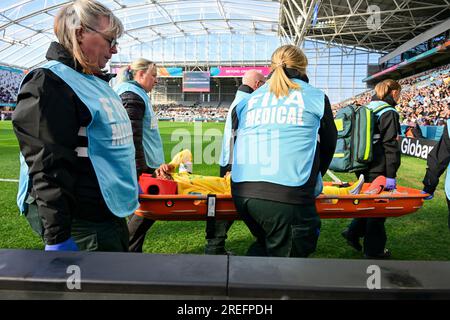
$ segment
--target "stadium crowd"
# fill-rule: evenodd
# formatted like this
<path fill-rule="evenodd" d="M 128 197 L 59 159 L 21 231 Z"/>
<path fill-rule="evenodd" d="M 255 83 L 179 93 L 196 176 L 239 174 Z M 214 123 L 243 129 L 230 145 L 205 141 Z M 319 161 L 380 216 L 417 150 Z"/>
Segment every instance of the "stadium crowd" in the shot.
<path fill-rule="evenodd" d="M 402 124 L 409 125 L 444 125 L 446 119 L 450 117 L 450 64 L 441 67 L 417 74 L 413 76 L 405 78 L 398 82 L 402 85 L 402 89 L 400 103 L 396 106 L 399 110 Z M 335 113 L 341 108 L 349 104 L 355 104 L 364 105 L 368 103 L 375 92 L 371 90 L 334 105 L 333 106 L 333 112 Z"/>
<path fill-rule="evenodd" d="M 12 72 L 12 71 L 0 69 L 0 104 L 15 104 L 17 100 L 17 95 L 19 86 L 24 74 L 22 73 Z"/>
<path fill-rule="evenodd" d="M 168 120 L 188 122 L 195 121 L 224 121 L 226 117 L 228 111 L 228 107 L 201 106 L 191 105 L 193 106 L 187 106 L 180 104 L 173 103 L 171 104 L 164 104 L 154 105 L 155 109 L 156 115 L 160 120 Z"/>

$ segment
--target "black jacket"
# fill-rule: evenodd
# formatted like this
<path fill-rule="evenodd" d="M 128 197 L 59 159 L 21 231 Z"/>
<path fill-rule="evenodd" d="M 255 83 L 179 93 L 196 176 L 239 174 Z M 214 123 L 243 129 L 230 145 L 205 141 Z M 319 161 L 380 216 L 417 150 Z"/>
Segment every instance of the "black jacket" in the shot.
<path fill-rule="evenodd" d="M 130 91 L 126 91 L 120 95 L 123 105 L 127 112 L 131 122 L 133 134 L 133 139 L 136 152 L 135 156 L 136 164 L 136 169 L 138 177 L 145 172 L 151 172 L 148 167 L 146 163 L 143 145 L 142 141 L 143 139 L 143 120 L 145 112 L 145 103 L 140 96 L 135 93 Z M 139 86 L 136 82 L 135 84 Z"/>
<path fill-rule="evenodd" d="M 424 191 L 430 194 L 434 193 L 439 181 L 440 176 L 444 173 L 448 166 L 450 162 L 450 140 L 447 128 L 447 126 L 445 126 L 443 134 L 438 142 L 431 151 L 428 155 L 427 162 L 427 168 L 425 176 L 423 180 Z"/>
<path fill-rule="evenodd" d="M 316 179 L 319 172 L 323 176 L 326 172 L 332 160 L 336 146 L 337 136 L 337 130 L 335 125 L 330 103 L 328 98 L 325 94 L 324 103 L 324 113 L 320 123 L 319 133 L 320 141 L 317 145 L 310 177 L 304 185 L 297 187 L 292 187 L 266 182 L 246 182 L 236 183 L 232 182 L 232 194 L 237 196 L 262 199 L 282 202 L 294 204 L 302 204 L 311 205 L 315 203 L 314 191 L 316 183 Z M 303 80 L 301 81 L 309 82 L 307 75 L 301 75 L 295 70 L 285 68 L 285 72 L 288 77 Z M 238 122 L 236 112 L 232 113 L 234 131 L 238 128 Z"/>
<path fill-rule="evenodd" d="M 401 130 L 399 118 L 399 114 L 392 110 L 384 113 L 378 118 L 377 123 L 374 129 L 374 135 L 380 134 L 380 138 L 378 142 L 373 145 L 373 159 L 367 171 L 363 172 L 369 182 L 378 175 L 383 175 L 389 178 L 396 178 L 397 171 L 401 163 L 401 154 L 399 146 L 398 138 L 401 134 Z M 396 104 L 391 96 L 387 96 L 383 101 L 394 107 Z M 371 101 L 381 101 L 375 95 Z"/>
<path fill-rule="evenodd" d="M 48 69 L 37 69 L 32 71 L 26 78 L 19 92 L 17 105 L 13 114 L 13 128 L 19 142 L 20 150 L 24 157 L 29 168 L 30 186 L 30 195 L 37 200 L 38 211 L 44 226 L 44 241 L 50 245 L 59 243 L 68 239 L 71 234 L 71 221 L 73 217 L 94 221 L 102 221 L 116 217 L 109 211 L 101 194 L 98 182 L 91 162 L 89 158 L 78 157 L 75 151 L 76 147 L 87 147 L 87 137 L 78 135 L 80 127 L 86 127 L 91 121 L 91 116 L 88 109 L 66 83 Z M 46 56 L 47 60 L 56 60 L 81 72 L 81 67 L 75 65 L 73 58 L 59 43 L 52 42 Z M 103 80 L 109 81 L 110 75 L 100 76 Z"/>

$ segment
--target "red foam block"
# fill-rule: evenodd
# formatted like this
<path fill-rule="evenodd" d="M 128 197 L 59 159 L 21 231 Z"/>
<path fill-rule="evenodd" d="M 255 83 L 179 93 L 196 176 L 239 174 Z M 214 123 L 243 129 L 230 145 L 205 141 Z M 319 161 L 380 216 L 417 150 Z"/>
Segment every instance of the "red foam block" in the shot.
<path fill-rule="evenodd" d="M 177 183 L 173 181 L 169 180 L 163 180 L 151 177 L 151 174 L 142 174 L 139 179 L 139 184 L 144 194 L 159 195 L 173 195 L 177 194 Z"/>

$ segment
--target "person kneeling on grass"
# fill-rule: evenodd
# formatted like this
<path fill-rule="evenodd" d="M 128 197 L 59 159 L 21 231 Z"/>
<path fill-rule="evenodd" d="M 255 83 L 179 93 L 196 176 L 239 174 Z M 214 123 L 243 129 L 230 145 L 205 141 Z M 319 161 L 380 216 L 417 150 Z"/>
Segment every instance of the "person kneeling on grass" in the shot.
<path fill-rule="evenodd" d="M 231 175 L 229 172 L 223 177 L 197 175 L 192 173 L 192 155 L 190 150 L 185 149 L 174 156 L 173 160 L 168 164 L 163 164 L 157 169 L 153 175 L 156 178 L 164 180 L 172 180 L 177 182 L 177 186 L 178 194 L 220 194 L 231 195 Z M 326 195 L 354 195 L 359 194 L 364 183 L 364 176 L 360 175 L 359 180 L 355 183 L 348 187 L 324 186 L 322 193 Z M 179 169 L 179 173 L 174 173 L 178 167 Z"/>

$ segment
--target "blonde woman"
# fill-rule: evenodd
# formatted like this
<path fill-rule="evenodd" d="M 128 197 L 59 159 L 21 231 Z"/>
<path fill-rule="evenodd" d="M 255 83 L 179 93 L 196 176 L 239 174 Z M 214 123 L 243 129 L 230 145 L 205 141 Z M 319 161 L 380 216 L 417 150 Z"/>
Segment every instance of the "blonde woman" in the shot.
<path fill-rule="evenodd" d="M 324 93 L 310 85 L 306 76 L 307 58 L 297 46 L 287 45 L 279 48 L 273 53 L 271 60 L 272 74 L 267 83 L 255 91 L 244 101 L 236 105 L 233 111 L 233 128 L 236 132 L 232 168 L 232 185 L 231 190 L 236 207 L 242 218 L 257 240 L 249 249 L 247 255 L 291 257 L 306 257 L 315 251 L 320 229 L 321 223 L 315 207 L 315 198 L 322 190 L 322 176 L 328 168 L 335 149 L 337 133 L 329 101 Z"/>
<path fill-rule="evenodd" d="M 156 117 L 148 94 L 157 83 L 157 67 L 153 62 L 141 58 L 122 68 L 119 73 L 119 83 L 115 88 L 116 93 L 119 94 L 123 105 L 131 121 L 133 132 L 133 138 L 136 151 L 135 157 L 136 165 L 136 169 L 138 177 L 143 173 L 153 173 L 155 169 L 164 163 L 164 156 L 163 147 L 158 126 L 158 120 Z M 129 234 L 129 251 L 134 252 L 142 252 L 142 248 L 145 238 L 147 232 L 153 224 L 154 220 L 146 219 L 136 215 L 132 215 L 129 220 L 128 224 Z"/>
<path fill-rule="evenodd" d="M 379 176 L 386 176 L 386 190 L 392 190 L 396 188 L 396 176 L 401 160 L 400 150 L 397 138 L 401 134 L 399 114 L 395 108 L 400 99 L 401 85 L 396 81 L 388 79 L 377 84 L 375 88 L 375 93 L 367 107 L 373 110 L 379 110 L 374 114 L 377 120 L 377 124 L 374 129 L 373 160 L 366 171 L 356 173 L 364 175 L 369 183 Z M 381 259 L 388 258 L 392 255 L 389 250 L 385 248 L 387 237 L 384 225 L 386 218 L 358 218 L 353 220 L 349 227 L 342 232 L 342 236 L 346 239 L 348 244 L 358 251 L 363 250 L 366 258 L 375 259 Z M 360 243 L 360 238 L 364 239 L 363 247 Z"/>
<path fill-rule="evenodd" d="M 130 121 L 118 95 L 107 85 L 111 77 L 102 71 L 108 61 L 117 51 L 117 40 L 123 33 L 122 23 L 107 7 L 93 0 L 77 0 L 63 7 L 55 18 L 54 29 L 58 42 L 52 42 L 46 56 L 48 62 L 28 74 L 22 84 L 13 118 L 14 130 L 19 142 L 22 160 L 18 205 L 36 231 L 43 237 L 46 250 L 75 250 L 128 251 L 128 232 L 125 217 L 133 213 L 138 206 L 138 190 L 134 160 L 134 149 Z"/>
<path fill-rule="evenodd" d="M 133 132 L 133 137 L 136 150 L 136 166 L 138 176 L 145 172 L 151 173 L 164 162 L 164 156 L 163 147 L 158 126 L 158 121 L 153 110 L 150 99 L 148 95 L 157 83 L 157 66 L 152 62 L 145 59 L 138 59 L 120 70 L 119 75 L 119 83 L 115 88 L 116 93 L 121 97 L 122 103 L 126 110 L 131 121 Z"/>

